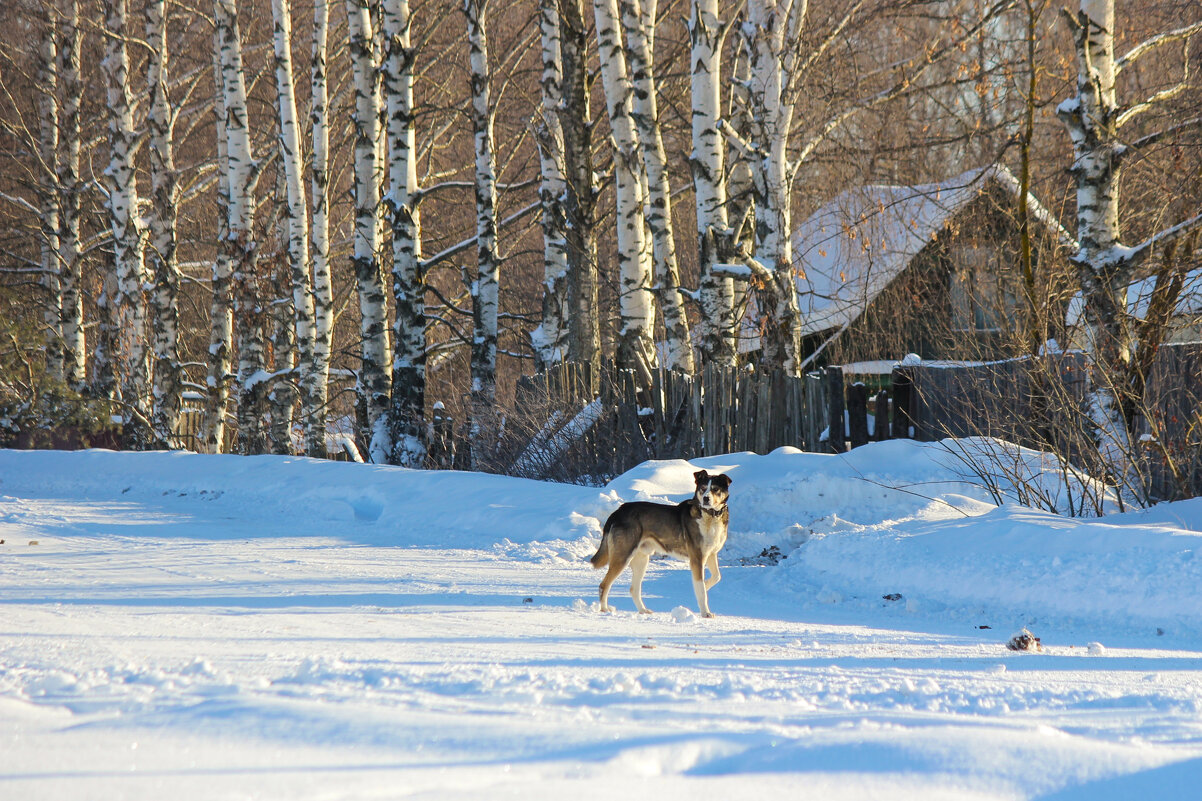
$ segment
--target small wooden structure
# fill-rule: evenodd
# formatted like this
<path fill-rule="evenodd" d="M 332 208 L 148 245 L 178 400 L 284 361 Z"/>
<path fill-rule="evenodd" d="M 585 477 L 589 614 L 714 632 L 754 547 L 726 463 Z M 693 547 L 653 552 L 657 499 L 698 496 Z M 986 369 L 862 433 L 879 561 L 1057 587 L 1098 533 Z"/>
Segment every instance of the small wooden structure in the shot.
<path fill-rule="evenodd" d="M 821 361 L 834 364 L 900 358 L 911 351 L 925 359 L 992 360 L 1014 354 L 1025 312 L 1019 266 L 1019 237 L 1016 219 L 1019 183 L 1003 166 L 973 170 L 941 183 L 910 186 L 864 186 L 843 192 L 804 221 L 795 234 L 794 257 L 798 303 L 802 318 L 803 353 L 812 353 L 825 345 Z M 1066 271 L 1047 271 L 1046 260 L 1058 258 L 1058 247 L 1072 239 L 1045 207 L 1027 198 L 1038 275 L 1064 275 Z M 753 301 L 741 330 L 740 351 L 749 354 L 759 349 L 757 311 Z M 1041 296 L 1051 288 L 1039 286 Z"/>

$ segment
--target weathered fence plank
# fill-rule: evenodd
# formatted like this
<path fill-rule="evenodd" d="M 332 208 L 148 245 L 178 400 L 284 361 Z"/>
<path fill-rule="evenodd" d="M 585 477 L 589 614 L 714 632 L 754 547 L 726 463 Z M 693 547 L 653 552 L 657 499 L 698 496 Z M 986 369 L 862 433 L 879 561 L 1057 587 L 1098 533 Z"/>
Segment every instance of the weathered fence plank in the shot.
<path fill-rule="evenodd" d="M 867 407 L 868 394 L 866 385 L 860 382 L 856 382 L 847 388 L 848 437 L 850 442 L 850 447 L 855 448 L 868 443 Z"/>
<path fill-rule="evenodd" d="M 824 376 L 826 403 L 828 412 L 827 419 L 828 446 L 833 453 L 841 453 L 846 451 L 844 414 L 845 405 L 844 400 L 844 376 L 841 366 L 828 366 L 825 370 Z"/>

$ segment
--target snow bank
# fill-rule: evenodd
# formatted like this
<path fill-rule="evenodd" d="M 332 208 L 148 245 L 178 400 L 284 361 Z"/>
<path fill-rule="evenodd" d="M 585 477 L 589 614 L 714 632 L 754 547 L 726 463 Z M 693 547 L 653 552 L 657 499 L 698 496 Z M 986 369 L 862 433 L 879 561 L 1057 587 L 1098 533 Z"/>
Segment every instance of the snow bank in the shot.
<path fill-rule="evenodd" d="M 183 522 L 196 503 L 236 520 L 260 520 L 261 537 L 281 535 L 305 520 L 305 531 L 371 545 L 492 549 L 501 560 L 579 563 L 593 551 L 605 517 L 622 502 L 632 500 L 678 501 L 691 493 L 695 469 L 727 473 L 732 477 L 731 536 L 722 559 L 736 565 L 775 546 L 786 558 L 764 574 L 764 591 L 852 605 L 879 602 L 883 594 L 900 594 L 912 613 L 960 616 L 990 612 L 1021 624 L 1048 617 L 1148 631 L 1202 632 L 1202 559 L 1196 558 L 1202 538 L 1202 500 L 1166 504 L 1141 512 L 1091 519 L 1069 518 L 1009 502 L 999 507 L 993 499 L 1019 497 L 1014 474 L 1051 496 L 1080 493 L 1082 479 L 1035 452 L 1012 449 L 1018 469 L 994 478 L 995 491 L 988 490 L 968 466 L 940 444 L 889 440 L 835 456 L 780 449 L 765 456 L 743 453 L 698 459 L 646 462 L 599 489 L 453 471 L 424 471 L 283 457 L 208 456 L 182 453 L 44 452 L 0 451 L 0 513 L 11 495 L 157 504 Z M 959 440 L 959 448 L 998 448 L 997 442 Z"/>

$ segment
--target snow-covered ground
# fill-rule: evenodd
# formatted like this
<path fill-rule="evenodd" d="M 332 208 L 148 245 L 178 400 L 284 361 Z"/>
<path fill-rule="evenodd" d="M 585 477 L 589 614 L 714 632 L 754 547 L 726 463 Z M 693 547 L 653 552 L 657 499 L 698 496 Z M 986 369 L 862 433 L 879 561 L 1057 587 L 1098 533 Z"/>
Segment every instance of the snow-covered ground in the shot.
<path fill-rule="evenodd" d="M 137 799 L 604 798 L 1027 799 L 1197 799 L 1202 788 L 1202 500 L 1092 519 L 1071 519 L 1013 504 L 997 507 L 960 462 L 939 446 L 887 441 L 837 457 L 790 452 L 644 464 L 602 490 L 464 473 L 431 472 L 277 457 L 0 451 L 0 799 Z M 654 563 L 643 589 L 654 616 L 635 615 L 622 577 L 611 599 L 623 611 L 601 616 L 594 605 L 598 575 L 588 565 L 604 517 L 624 499 L 684 497 L 696 466 L 732 475 L 731 541 L 722 555 L 723 580 L 710 594 L 717 619 L 697 619 L 688 573 L 673 563 Z M 1002 644 L 1023 625 L 1043 639 L 1043 653 L 1010 653 Z"/>

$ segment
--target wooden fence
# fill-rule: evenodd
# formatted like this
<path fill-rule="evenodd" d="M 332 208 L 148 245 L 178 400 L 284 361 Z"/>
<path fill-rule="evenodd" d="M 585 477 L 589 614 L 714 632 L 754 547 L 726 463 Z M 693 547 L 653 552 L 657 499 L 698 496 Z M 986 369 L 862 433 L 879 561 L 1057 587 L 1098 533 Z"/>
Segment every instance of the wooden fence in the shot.
<path fill-rule="evenodd" d="M 1158 349 L 1148 377 L 1145 408 L 1137 421 L 1137 429 L 1142 435 L 1139 447 L 1148 487 L 1154 500 L 1171 500 L 1202 495 L 1202 342 L 1163 345 Z"/>
<path fill-rule="evenodd" d="M 1084 420 L 1082 412 L 1090 386 L 1089 365 L 1085 354 L 1073 351 L 1035 359 L 1029 357 L 983 363 L 930 362 L 896 368 L 893 375 L 894 396 L 908 399 L 903 408 L 912 429 L 908 436 L 928 442 L 946 437 L 995 436 L 1033 448 L 1055 443 L 1058 436 L 1078 440 Z"/>
<path fill-rule="evenodd" d="M 739 451 L 765 453 L 784 445 L 815 452 L 838 452 L 888 438 L 934 439 L 983 435 L 999 437 L 1030 447 L 1054 450 L 1086 465 L 1091 458 L 1084 411 L 1091 382 L 1086 355 L 1072 352 L 1036 359 L 1025 358 L 986 363 L 925 362 L 895 367 L 891 375 L 855 375 L 836 365 L 802 376 L 708 365 L 695 376 L 664 370 L 654 371 L 650 388 L 638 388 L 631 372 L 567 363 L 519 380 L 514 407 L 502 425 L 504 440 L 483 466 L 490 470 L 538 478 L 595 483 L 619 474 L 647 459 L 686 459 Z M 1161 346 L 1149 375 L 1146 407 L 1136 426 L 1143 436 L 1136 450 L 1153 500 L 1202 496 L 1202 343 Z M 432 418 L 428 467 L 467 469 L 455 423 L 438 404 Z M 172 446 L 198 450 L 202 411 L 196 404 L 186 404 Z"/>
<path fill-rule="evenodd" d="M 632 373 L 608 369 L 594 375 L 587 365 L 564 364 L 520 380 L 514 408 L 526 411 L 527 425 L 516 419 L 506 425 L 513 440 L 492 469 L 528 477 L 598 481 L 619 474 L 647 459 L 690 458 L 739 451 L 765 453 L 784 445 L 815 452 L 842 452 L 869 442 L 892 438 L 934 439 L 980 435 L 996 436 L 1028 446 L 1083 454 L 1086 443 L 1082 411 L 1090 381 L 1085 355 L 1068 352 L 1039 359 L 1022 359 L 976 364 L 929 362 L 897 367 L 890 376 L 857 376 L 836 365 L 801 377 L 708 365 L 695 377 L 664 370 L 654 372 L 651 388 L 638 389 Z"/>
<path fill-rule="evenodd" d="M 595 480 L 617 475 L 647 459 L 685 459 L 738 451 L 767 452 L 783 445 L 807 448 L 807 429 L 812 429 L 804 379 L 779 373 L 759 373 L 744 369 L 726 369 L 708 365 L 696 376 L 665 370 L 653 370 L 651 387 L 639 388 L 631 371 L 604 370 L 595 375 L 588 365 L 562 364 L 519 381 L 514 407 L 525 412 L 530 421 L 507 420 L 507 429 L 518 438 L 517 447 L 501 448 L 508 456 L 503 471 L 531 477 L 577 480 L 586 476 Z"/>

